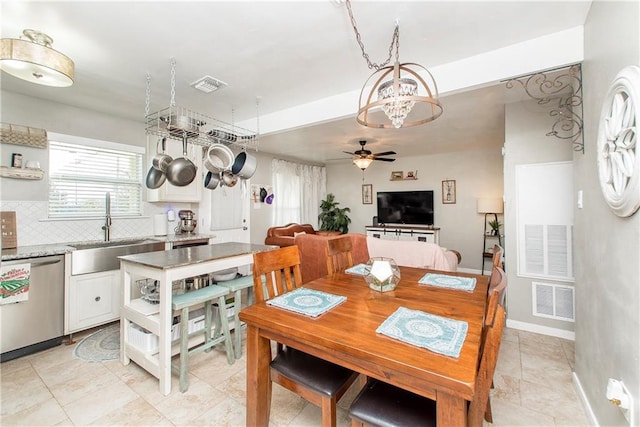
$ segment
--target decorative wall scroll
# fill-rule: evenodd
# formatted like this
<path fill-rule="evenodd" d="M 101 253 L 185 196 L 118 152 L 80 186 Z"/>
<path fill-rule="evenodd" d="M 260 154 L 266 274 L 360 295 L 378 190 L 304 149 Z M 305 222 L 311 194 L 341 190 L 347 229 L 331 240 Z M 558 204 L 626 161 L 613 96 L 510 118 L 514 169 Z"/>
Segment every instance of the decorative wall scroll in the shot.
<path fill-rule="evenodd" d="M 549 112 L 550 116 L 555 118 L 552 128 L 546 135 L 556 137 L 560 139 L 572 141 L 573 150 L 584 153 L 583 127 L 582 78 L 580 64 L 574 64 L 569 67 L 541 72 L 526 76 L 512 79 L 506 82 L 506 87 L 511 90 L 517 83 L 524 89 L 528 96 L 537 101 L 539 105 L 556 104 Z"/>
<path fill-rule="evenodd" d="M 597 159 L 600 184 L 605 200 L 615 214 L 621 217 L 627 217 L 633 215 L 640 206 L 640 169 L 638 157 L 640 153 L 638 149 L 638 127 L 640 123 L 640 67 L 632 65 L 626 67 L 619 72 L 610 86 L 601 111 L 597 141 Z"/>

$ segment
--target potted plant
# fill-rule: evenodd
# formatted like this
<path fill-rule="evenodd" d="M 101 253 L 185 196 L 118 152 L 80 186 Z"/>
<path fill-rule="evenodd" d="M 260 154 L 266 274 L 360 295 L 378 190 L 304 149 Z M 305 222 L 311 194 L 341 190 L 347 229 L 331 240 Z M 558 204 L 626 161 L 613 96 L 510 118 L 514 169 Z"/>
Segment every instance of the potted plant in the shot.
<path fill-rule="evenodd" d="M 488 224 L 491 228 L 491 235 L 492 235 L 496 236 L 500 234 L 500 227 L 502 224 L 496 219 L 489 221 Z"/>
<path fill-rule="evenodd" d="M 321 212 L 318 218 L 319 218 L 321 225 L 319 230 L 326 231 L 338 231 L 344 234 L 348 232 L 348 224 L 352 221 L 345 213 L 350 212 L 350 208 L 338 208 L 339 202 L 335 201 L 335 196 L 331 193 L 329 193 L 324 201 L 323 199 L 320 206 Z"/>

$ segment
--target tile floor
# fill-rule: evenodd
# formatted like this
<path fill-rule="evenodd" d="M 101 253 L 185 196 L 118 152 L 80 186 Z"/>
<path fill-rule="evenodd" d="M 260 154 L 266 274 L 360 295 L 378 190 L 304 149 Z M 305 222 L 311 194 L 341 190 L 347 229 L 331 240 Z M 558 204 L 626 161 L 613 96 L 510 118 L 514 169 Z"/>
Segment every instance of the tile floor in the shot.
<path fill-rule="evenodd" d="M 190 387 L 186 393 L 179 393 L 175 374 L 172 393 L 166 397 L 159 393 L 157 380 L 133 363 L 124 367 L 119 361 L 87 362 L 72 358 L 74 344 L 62 346 L 1 364 L 0 426 L 22 425 L 37 426 L 92 425 L 245 426 L 245 358 L 229 367 L 223 350 L 198 354 L 192 358 L 190 368 Z M 494 426 L 587 426 L 588 421 L 573 386 L 571 374 L 574 360 L 574 342 L 506 328 L 501 348 L 492 396 Z M 320 410 L 279 386 L 274 385 L 270 426 L 320 426 Z M 338 426 L 350 426 L 346 409 L 356 393 L 352 390 L 339 403 Z"/>

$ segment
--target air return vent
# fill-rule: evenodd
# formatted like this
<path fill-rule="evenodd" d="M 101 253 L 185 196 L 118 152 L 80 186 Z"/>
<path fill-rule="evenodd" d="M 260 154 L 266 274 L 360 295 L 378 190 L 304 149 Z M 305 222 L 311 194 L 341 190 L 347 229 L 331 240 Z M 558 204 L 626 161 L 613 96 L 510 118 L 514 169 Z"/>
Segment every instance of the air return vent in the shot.
<path fill-rule="evenodd" d="M 222 89 L 228 85 L 224 82 L 208 75 L 207 75 L 191 83 L 190 86 L 194 87 L 194 88 L 204 92 L 209 93 Z"/>
<path fill-rule="evenodd" d="M 533 315 L 567 321 L 574 322 L 574 290 L 573 286 L 560 285 L 537 282 L 532 282 L 533 303 Z"/>

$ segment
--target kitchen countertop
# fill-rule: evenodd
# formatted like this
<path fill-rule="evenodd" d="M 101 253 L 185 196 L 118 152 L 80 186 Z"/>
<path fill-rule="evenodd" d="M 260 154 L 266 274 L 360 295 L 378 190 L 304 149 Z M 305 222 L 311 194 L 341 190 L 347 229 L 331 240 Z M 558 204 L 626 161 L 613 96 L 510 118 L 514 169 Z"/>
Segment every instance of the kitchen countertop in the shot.
<path fill-rule="evenodd" d="M 1 256 L 1 261 L 7 261 L 11 260 L 56 255 L 60 255 L 77 250 L 71 245 L 81 243 L 98 243 L 102 241 L 86 241 L 84 242 L 72 242 L 37 245 L 21 246 L 11 249 L 2 249 Z M 152 240 L 172 243 L 177 242 L 193 240 L 206 239 L 215 237 L 214 235 L 200 234 L 175 234 L 177 235 L 157 236 L 152 236 L 132 237 L 117 239 L 113 239 L 110 241 L 126 241 L 134 239 L 148 240 Z"/>
<path fill-rule="evenodd" d="M 226 242 L 212 245 L 208 245 L 177 249 L 169 251 L 162 251 L 120 256 L 119 259 L 159 269 L 169 269 L 188 265 L 192 265 L 218 259 L 270 250 L 279 248 L 277 246 L 231 242 Z"/>

